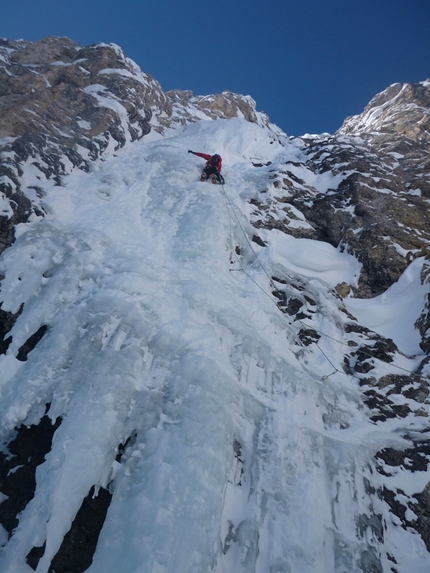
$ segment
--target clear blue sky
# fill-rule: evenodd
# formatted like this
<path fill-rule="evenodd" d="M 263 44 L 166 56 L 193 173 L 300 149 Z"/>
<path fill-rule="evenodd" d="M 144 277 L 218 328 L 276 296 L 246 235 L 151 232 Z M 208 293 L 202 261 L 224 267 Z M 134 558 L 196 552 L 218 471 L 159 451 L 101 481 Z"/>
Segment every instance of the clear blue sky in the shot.
<path fill-rule="evenodd" d="M 430 0 L 219 0 L 210 2 L 206 0 L 3 0 L 0 10 L 0 37 L 36 41 L 48 35 L 67 36 L 83 46 L 101 42 L 118 44 L 130 58 L 159 81 L 165 91 L 176 88 L 192 90 L 198 96 L 229 90 L 251 96 L 257 101 L 257 109 L 264 112 L 290 136 L 308 133 L 335 132 L 347 116 L 360 113 L 373 96 L 394 82 L 417 82 L 430 78 Z"/>

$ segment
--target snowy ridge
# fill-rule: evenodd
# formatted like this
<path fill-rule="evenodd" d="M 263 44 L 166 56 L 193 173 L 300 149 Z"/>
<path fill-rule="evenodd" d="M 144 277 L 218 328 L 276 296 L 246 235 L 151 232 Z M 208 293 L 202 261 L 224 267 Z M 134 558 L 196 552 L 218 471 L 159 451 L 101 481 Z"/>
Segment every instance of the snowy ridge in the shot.
<path fill-rule="evenodd" d="M 323 573 L 411 571 L 427 573 L 430 561 L 423 539 L 411 528 L 404 530 L 379 492 L 386 487 L 410 497 L 426 488 L 428 472 L 385 467 L 379 472 L 374 455 L 385 448 L 404 448 L 411 444 L 404 435 L 416 436 L 427 429 L 428 403 L 410 401 L 407 415 L 383 421 L 372 421 L 355 373 L 344 366 L 358 360 L 358 342 L 369 338 L 355 320 L 353 300 L 344 304 L 333 289 L 343 282 L 356 286 L 361 265 L 354 257 L 326 243 L 290 236 L 276 229 L 255 229 L 254 205 L 272 172 L 291 164 L 290 173 L 310 189 L 327 190 L 344 175 L 319 174 L 298 166 L 305 160 L 303 142 L 280 136 L 267 128 L 238 118 L 200 121 L 160 136 L 154 133 L 93 164 L 90 174 L 75 169 L 58 187 L 53 180 L 37 181 L 44 191 L 38 201 L 47 215 L 18 226 L 16 242 L 4 252 L 0 261 L 2 311 L 19 315 L 10 332 L 12 339 L 6 353 L 0 357 L 2 375 L 0 403 L 2 442 L 6 446 L 19 424 L 36 425 L 46 412 L 52 421 L 62 419 L 45 460 L 37 469 L 35 495 L 24 509 L 9 541 L 5 532 L 0 568 L 3 573 L 31 573 L 27 557 L 34 547 L 43 547 L 35 571 L 46 573 L 90 488 L 110 488 L 112 499 L 88 573 L 256 572 Z M 186 154 L 189 148 L 223 155 L 226 188 L 198 183 L 202 160 Z M 373 358 L 376 378 L 394 373 L 397 366 L 409 371 L 416 369 L 424 355 L 407 356 L 395 348 L 387 360 Z M 24 362 L 16 357 L 28 338 L 45 324 L 47 330 Z M 279 308 L 300 299 L 304 315 L 295 319 Z M 366 301 L 361 312 L 380 313 L 376 301 Z M 402 325 L 410 333 L 416 317 L 409 316 Z M 425 287 L 413 294 L 425 305 Z M 402 305 L 402 294 L 398 290 L 390 300 Z M 423 263 L 418 260 L 413 270 L 415 279 Z"/>
<path fill-rule="evenodd" d="M 56 184 L 61 184 L 61 179 L 77 168 L 87 171 L 91 170 L 91 162 L 102 156 L 111 155 L 122 146 L 145 136 L 152 131 L 163 134 L 179 126 L 207 119 L 241 117 L 270 129 L 275 133 L 281 133 L 262 112 L 257 112 L 255 101 L 248 96 L 226 92 L 212 96 L 193 96 L 191 92 L 175 90 L 166 94 L 154 78 L 140 69 L 116 44 L 99 44 L 83 48 L 68 38 L 47 37 L 35 43 L 0 39 L 0 54 L 5 65 L 0 67 L 0 80 L 4 82 L 1 100 L 2 113 L 0 117 L 0 197 L 7 199 L 14 215 L 10 220 L 9 235 L 13 235 L 13 227 L 34 214 L 40 216 L 36 206 L 41 192 L 39 182 L 55 178 Z M 28 181 L 27 171 L 39 169 L 39 175 Z M 11 240 L 9 236 L 5 242 L 7 246 Z"/>
<path fill-rule="evenodd" d="M 428 138 L 430 134 L 429 128 L 430 124 L 430 115 L 428 90 L 429 80 L 415 84 L 393 84 L 373 98 L 362 114 L 347 118 L 338 133 L 349 133 L 353 132 L 374 133 L 399 131 L 408 137 L 421 138 Z M 414 118 L 414 122 L 409 121 L 412 114 Z M 405 118 L 408 118 L 406 123 Z"/>

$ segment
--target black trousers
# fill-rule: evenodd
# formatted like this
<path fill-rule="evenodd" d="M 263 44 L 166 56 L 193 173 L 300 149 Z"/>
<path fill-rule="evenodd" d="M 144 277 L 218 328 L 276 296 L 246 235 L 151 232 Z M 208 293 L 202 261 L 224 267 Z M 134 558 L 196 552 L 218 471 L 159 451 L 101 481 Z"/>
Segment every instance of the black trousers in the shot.
<path fill-rule="evenodd" d="M 212 166 L 208 166 L 203 169 L 203 173 L 201 174 L 205 174 L 207 180 L 209 178 L 211 174 L 215 174 L 218 181 L 221 181 L 220 176 L 220 174 L 216 168 Z"/>

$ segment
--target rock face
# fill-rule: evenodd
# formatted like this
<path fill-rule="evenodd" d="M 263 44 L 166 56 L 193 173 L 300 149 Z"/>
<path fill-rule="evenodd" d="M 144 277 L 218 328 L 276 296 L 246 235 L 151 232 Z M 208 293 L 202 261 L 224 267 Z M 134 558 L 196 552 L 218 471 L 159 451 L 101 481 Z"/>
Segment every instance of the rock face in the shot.
<path fill-rule="evenodd" d="M 135 139 L 149 132 L 149 121 L 150 117 L 149 100 L 163 95 L 157 83 L 138 73 L 120 51 L 111 46 L 100 46 L 81 48 L 67 39 L 46 38 L 35 44 L 9 43 L 2 81 L 2 107 L 5 112 L 0 129 L 0 137 L 20 137 L 32 134 L 40 134 L 61 146 L 70 147 L 70 140 L 88 150 L 90 159 L 96 157 L 108 142 L 108 133 L 120 146 L 128 138 Z M 139 79 L 144 83 L 148 95 L 143 98 L 144 90 L 136 90 Z M 119 116 L 120 106 L 124 108 L 123 122 Z M 160 107 L 165 104 L 165 100 L 159 101 Z"/>
<path fill-rule="evenodd" d="M 166 94 L 173 103 L 174 118 L 180 118 L 180 123 L 190 123 L 202 118 L 207 119 L 242 117 L 248 121 L 254 123 L 270 128 L 275 132 L 281 132 L 275 126 L 271 124 L 267 115 L 262 112 L 256 112 L 256 102 L 249 96 L 245 96 L 226 91 L 221 94 L 206 96 L 194 96 L 191 91 L 172 90 Z"/>
<path fill-rule="evenodd" d="M 427 248 L 430 237 L 430 223 L 427 212 L 430 195 L 430 130 L 430 81 L 412 86 L 396 84 L 374 98 L 360 116 L 348 118 L 338 133 L 304 140 L 304 161 L 300 164 L 286 164 L 283 171 L 270 173 L 272 192 L 262 199 L 260 206 L 261 219 L 258 224 L 268 228 L 277 227 L 294 236 L 326 241 L 355 255 L 364 266 L 355 295 L 359 297 L 372 297 L 383 292 L 396 281 L 415 257 L 427 256 Z M 327 173 L 326 186 L 317 188 L 304 184 L 305 171 L 320 176 Z"/>
<path fill-rule="evenodd" d="M 109 147 L 120 147 L 127 141 L 141 137 L 150 132 L 151 106 L 156 103 L 161 113 L 171 105 L 157 82 L 139 70 L 136 65 L 125 57 L 118 47 L 104 45 L 82 48 L 67 38 L 46 38 L 36 43 L 0 41 L 0 110 L 0 191 L 9 201 L 0 222 L 0 245 L 1 251 L 13 241 L 15 224 L 27 221 L 32 214 L 41 215 L 36 199 L 40 189 L 24 189 L 22 180 L 23 168 L 30 163 L 40 172 L 40 180 L 50 179 L 61 185 L 61 178 L 75 167 L 88 171 L 90 163 Z"/>
<path fill-rule="evenodd" d="M 374 98 L 361 115 L 346 119 L 336 134 L 298 138 L 297 145 L 302 149 L 302 161 L 287 161 L 282 169 L 256 163 L 260 173 L 264 172 L 260 194 L 252 201 L 255 209 L 251 217 L 256 228 L 278 229 L 295 237 L 324 241 L 355 256 L 363 265 L 357 288 L 343 283 L 335 289 L 341 298 L 351 294 L 359 298 L 369 298 L 380 294 L 396 282 L 412 261 L 419 256 L 424 258 L 421 283 L 428 283 L 430 227 L 428 209 L 430 198 L 430 84 L 428 80 L 418 84 L 395 84 Z M 410 415 L 428 417 L 428 411 L 420 405 L 429 404 L 429 380 L 421 375 L 428 363 L 430 325 L 429 300 L 416 324 L 421 334 L 421 348 L 427 357 L 423 359 L 415 374 L 392 374 L 380 377 L 372 375 L 379 360 L 390 364 L 398 350 L 392 340 L 386 340 L 358 324 L 355 320 L 345 324 L 345 331 L 350 349 L 344 356 L 345 370 L 359 380 L 365 402 L 375 423 L 383 423 L 392 418 L 405 418 Z M 428 501 L 429 482 L 423 492 L 407 497 L 402 489 L 389 490 L 385 487 L 375 490 L 378 498 L 384 500 L 403 527 L 415 529 L 430 549 L 430 515 Z M 428 471 L 430 441 L 423 435 L 413 439 L 406 433 L 404 437 L 412 446 L 403 451 L 385 449 L 376 453 L 376 471 L 391 478 L 401 469 L 409 472 Z M 278 294 L 280 308 L 295 319 L 310 318 L 312 311 L 306 296 L 287 281 Z M 302 342 L 311 344 L 318 341 L 320 335 L 311 329 L 302 332 Z"/>
<path fill-rule="evenodd" d="M 91 162 L 107 151 L 113 151 L 134 140 L 142 138 L 152 130 L 162 133 L 176 124 L 182 124 L 219 117 L 229 118 L 239 116 L 260 124 L 269 125 L 268 117 L 256 111 L 252 98 L 228 92 L 214 96 L 194 97 L 192 92 L 176 90 L 165 94 L 157 81 L 126 57 L 118 46 L 101 44 L 83 48 L 67 38 L 47 37 L 35 43 L 20 41 L 0 40 L 0 191 L 7 200 L 0 216 L 0 252 L 14 241 L 14 225 L 27 221 L 32 214 L 43 215 L 37 205 L 40 188 L 26 189 L 22 180 L 23 168 L 30 164 L 40 171 L 40 180 L 52 180 L 60 186 L 63 177 L 75 168 L 88 170 Z"/>
<path fill-rule="evenodd" d="M 261 190 L 252 201 L 251 223 L 258 229 L 276 229 L 296 237 L 324 241 L 355 256 L 363 265 L 357 288 L 342 282 L 332 295 L 345 321 L 344 329 L 348 347 L 344 354 L 344 372 L 356 378 L 373 422 L 384 422 L 394 417 L 428 416 L 423 405 L 428 403 L 429 383 L 422 375 L 429 360 L 428 355 L 414 373 L 375 375 L 375 359 L 390 363 L 399 351 L 394 343 L 359 325 L 342 305 L 342 298 L 350 295 L 366 299 L 382 293 L 397 280 L 416 257 L 428 258 L 430 220 L 427 211 L 430 199 L 430 80 L 416 84 L 395 84 L 376 96 L 359 116 L 347 118 L 338 133 L 296 138 L 294 143 L 301 152 L 299 161 L 284 161 L 282 168 L 256 161 L 254 165 Z M 154 131 L 163 134 L 172 127 L 207 119 L 240 117 L 271 130 L 275 138 L 282 132 L 257 110 L 253 98 L 229 92 L 208 96 L 195 96 L 189 91 L 175 90 L 165 93 L 155 79 L 140 70 L 117 46 L 100 44 L 83 48 L 67 38 L 46 38 L 36 43 L 0 40 L 0 253 L 14 242 L 16 225 L 45 215 L 40 202 L 42 189 L 36 186 L 27 187 L 25 173 L 32 168 L 41 182 L 61 185 L 64 177 L 75 169 L 90 171 L 92 161 Z M 8 446 L 22 464 L 22 486 L 29 489 L 14 505 L 12 498 L 20 487 L 10 479 L 9 457 L 0 458 L 0 491 L 9 491 L 11 499 L 0 505 L 0 520 L 9 532 L 16 526 L 16 516 L 27 502 L 34 484 L 33 473 L 49 448 L 54 430 L 44 423 L 39 427 L 22 429 Z M 407 500 L 404 492 L 368 488 L 372 494 L 385 501 L 403 527 L 418 530 L 430 552 L 430 484 Z M 309 319 L 318 311 L 318 293 L 287 277 L 274 277 L 279 309 L 294 320 Z M 416 439 L 405 436 L 412 445 L 402 452 L 385 449 L 375 455 L 375 469 L 385 475 L 395 466 L 412 471 L 428 467 L 430 442 L 424 435 Z M 101 493 L 98 503 L 91 496 L 82 504 L 84 516 L 100 503 L 84 560 L 73 564 L 73 572 L 85 571 L 91 561 L 90 543 L 93 551 L 109 500 L 108 492 Z M 55 571 L 71 571 L 69 554 L 77 555 L 84 528 L 81 517 L 72 528 L 66 547 L 55 563 Z M 22 309 L 13 315 L 0 309 L 0 353 L 6 353 L 10 341 L 9 332 Z M 421 348 L 426 355 L 430 352 L 430 298 L 417 323 L 421 336 Z M 20 349 L 19 359 L 24 361 L 46 332 L 39 328 Z M 303 328 L 299 336 L 304 346 L 315 344 L 321 336 L 316 330 Z M 36 569 L 40 554 L 28 555 L 28 563 Z M 427 282 L 429 263 L 423 266 L 422 283 Z M 36 452 L 25 468 L 28 450 Z M 255 234 L 254 241 L 264 248 L 265 243 Z"/>

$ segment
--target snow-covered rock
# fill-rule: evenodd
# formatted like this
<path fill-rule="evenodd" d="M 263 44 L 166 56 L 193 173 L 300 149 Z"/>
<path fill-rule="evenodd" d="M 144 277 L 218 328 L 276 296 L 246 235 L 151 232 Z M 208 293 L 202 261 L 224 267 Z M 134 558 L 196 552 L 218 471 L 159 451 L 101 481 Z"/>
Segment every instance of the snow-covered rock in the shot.
<path fill-rule="evenodd" d="M 344 573 L 427 572 L 430 565 L 428 344 L 427 177 L 423 138 L 392 127 L 392 121 L 407 123 L 411 100 L 402 114 L 389 113 L 403 92 L 424 94 L 429 82 L 407 89 L 390 88 L 371 105 L 381 113 L 348 120 L 339 133 L 290 139 L 257 110 L 252 97 L 229 93 L 201 97 L 177 90 L 167 93 L 114 45 L 81 47 L 67 39 L 47 38 L 37 43 L 1 41 L 0 52 L 5 89 L 0 98 L 9 119 L 0 120 L 2 214 L 0 384 L 0 569 L 5 573 L 162 573 L 182 571 L 221 573 Z M 198 182 L 203 160 L 185 153 L 190 149 L 223 155 L 224 187 Z M 23 89 L 31 78 L 35 92 Z"/>

